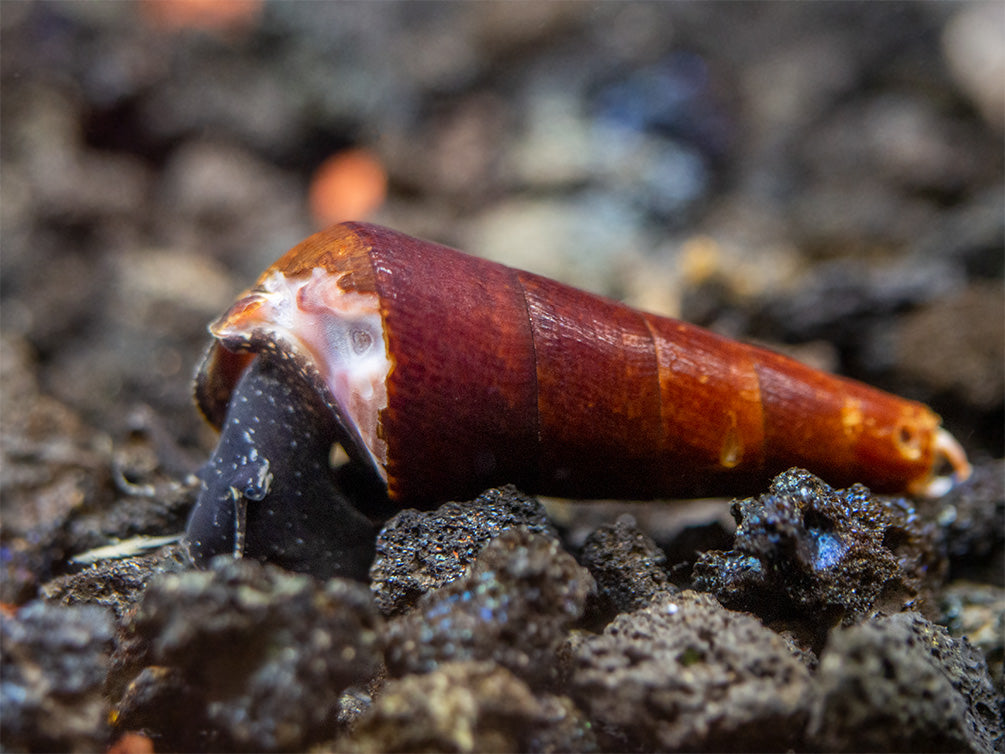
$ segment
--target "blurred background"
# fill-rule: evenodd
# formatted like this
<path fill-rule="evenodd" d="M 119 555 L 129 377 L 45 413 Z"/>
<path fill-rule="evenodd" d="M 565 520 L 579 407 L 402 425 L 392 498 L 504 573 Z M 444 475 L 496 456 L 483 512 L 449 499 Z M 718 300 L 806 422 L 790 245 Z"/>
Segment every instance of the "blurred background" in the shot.
<path fill-rule="evenodd" d="M 1001 3 L 649 3 L 525 2 L 320 3 L 247 0 L 139 0 L 135 2 L 4 2 L 0 8 L 2 251 L 0 275 L 4 462 L 1 490 L 9 502 L 29 498 L 37 511 L 86 502 L 106 486 L 103 458 L 141 432 L 167 439 L 142 463 L 180 468 L 203 455 L 213 439 L 191 403 L 189 379 L 207 342 L 206 325 L 279 254 L 319 227 L 345 219 L 368 219 L 789 352 L 808 361 L 933 404 L 972 454 L 1001 458 L 1003 415 L 1003 155 L 1005 8 Z"/>

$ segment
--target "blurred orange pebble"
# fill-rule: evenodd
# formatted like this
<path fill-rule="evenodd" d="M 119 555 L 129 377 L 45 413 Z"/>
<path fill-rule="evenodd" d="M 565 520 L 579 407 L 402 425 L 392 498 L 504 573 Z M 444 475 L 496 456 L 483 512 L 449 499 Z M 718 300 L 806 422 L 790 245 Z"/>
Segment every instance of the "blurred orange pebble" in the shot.
<path fill-rule="evenodd" d="M 315 220 L 321 227 L 344 221 L 365 219 L 383 203 L 387 190 L 387 174 L 377 157 L 366 149 L 355 148 L 340 152 L 326 159 L 315 172 L 310 184 L 309 195 L 310 209 Z"/>
<path fill-rule="evenodd" d="M 137 733 L 128 732 L 123 735 L 107 749 L 107 754 L 154 754 L 155 749 L 152 740 L 147 736 Z"/>
<path fill-rule="evenodd" d="M 143 0 L 140 7 L 144 17 L 151 26 L 168 30 L 190 28 L 225 33 L 245 31 L 255 26 L 261 16 L 262 0 Z"/>

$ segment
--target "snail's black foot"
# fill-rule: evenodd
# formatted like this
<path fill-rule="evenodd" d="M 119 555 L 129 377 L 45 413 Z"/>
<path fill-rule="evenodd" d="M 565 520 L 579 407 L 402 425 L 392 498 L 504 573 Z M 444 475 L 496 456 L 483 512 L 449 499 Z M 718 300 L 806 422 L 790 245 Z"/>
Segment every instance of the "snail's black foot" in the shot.
<path fill-rule="evenodd" d="M 376 527 L 350 503 L 339 487 L 329 461 L 331 447 L 338 439 L 339 427 L 336 417 L 304 379 L 285 366 L 259 356 L 247 370 L 233 392 L 217 446 L 208 463 L 199 472 L 204 486 L 189 519 L 185 536 L 192 559 L 201 566 L 219 554 L 231 554 L 266 561 L 323 578 L 337 575 L 365 579 L 373 555 Z"/>

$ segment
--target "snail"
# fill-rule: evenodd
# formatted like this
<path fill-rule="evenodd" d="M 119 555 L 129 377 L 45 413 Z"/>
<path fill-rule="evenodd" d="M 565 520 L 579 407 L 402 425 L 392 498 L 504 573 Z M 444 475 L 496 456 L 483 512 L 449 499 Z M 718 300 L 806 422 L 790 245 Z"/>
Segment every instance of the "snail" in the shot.
<path fill-rule="evenodd" d="M 839 486 L 861 481 L 875 491 L 935 496 L 970 474 L 965 452 L 928 407 L 852 380 L 819 371 L 766 349 L 740 343 L 685 322 L 649 314 L 557 282 L 374 225 L 347 222 L 312 235 L 281 257 L 210 328 L 213 340 L 196 378 L 196 400 L 205 417 L 221 431 L 219 445 L 202 473 L 203 488 L 186 530 L 190 550 L 198 563 L 224 551 L 277 560 L 297 569 L 321 560 L 324 572 L 342 572 L 372 546 L 374 523 L 349 498 L 328 460 L 332 444 L 339 443 L 350 457 L 354 485 L 398 508 L 472 497 L 491 485 L 510 482 L 529 492 L 571 498 L 653 499 L 749 493 L 792 465 L 803 467 Z"/>

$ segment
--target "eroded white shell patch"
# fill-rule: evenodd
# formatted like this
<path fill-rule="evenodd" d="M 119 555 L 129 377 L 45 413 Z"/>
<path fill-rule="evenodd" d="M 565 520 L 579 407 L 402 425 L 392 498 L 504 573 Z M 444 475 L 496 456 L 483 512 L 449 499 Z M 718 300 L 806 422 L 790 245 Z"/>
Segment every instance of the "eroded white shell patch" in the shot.
<path fill-rule="evenodd" d="M 378 473 L 386 481 L 387 445 L 378 432 L 379 412 L 387 406 L 387 378 L 391 368 L 377 295 L 343 291 L 338 284 L 341 277 L 316 267 L 309 276 L 288 277 L 279 271 L 273 272 L 246 298 L 234 316 L 226 316 L 213 326 L 213 333 L 219 338 L 263 336 L 294 350 L 311 364 L 321 376 L 355 440 L 368 455 Z"/>

